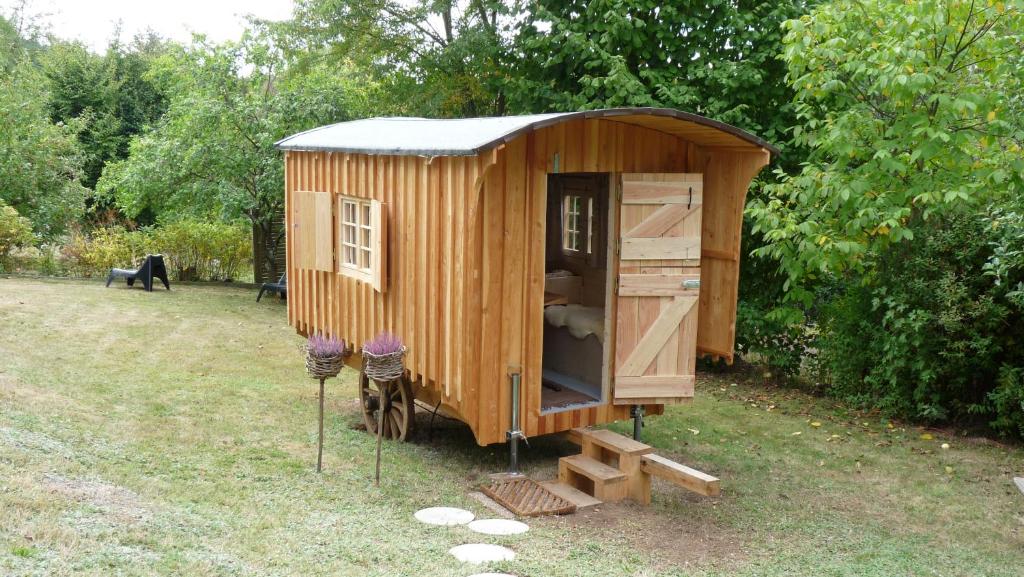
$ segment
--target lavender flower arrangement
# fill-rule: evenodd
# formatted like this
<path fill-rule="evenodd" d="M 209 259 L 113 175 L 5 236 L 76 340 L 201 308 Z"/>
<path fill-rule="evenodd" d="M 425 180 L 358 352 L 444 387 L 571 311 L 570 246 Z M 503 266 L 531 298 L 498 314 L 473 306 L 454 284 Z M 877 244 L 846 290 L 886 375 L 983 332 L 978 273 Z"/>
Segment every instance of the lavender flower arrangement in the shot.
<path fill-rule="evenodd" d="M 307 371 L 313 378 L 326 378 L 335 377 L 340 372 L 344 362 L 344 358 L 351 354 L 351 348 L 346 347 L 346 343 L 334 336 L 326 336 L 316 333 L 309 337 L 303 348 L 306 356 L 306 365 Z"/>
<path fill-rule="evenodd" d="M 324 403 L 325 388 L 324 383 L 327 378 L 336 377 L 342 369 L 344 362 L 344 358 L 350 355 L 352 351 L 346 345 L 344 340 L 340 340 L 335 336 L 325 336 L 319 333 L 314 333 L 308 339 L 303 348 L 306 356 L 305 362 L 307 373 L 312 377 L 318 379 L 320 384 L 319 399 L 319 425 L 318 448 L 316 471 L 319 473 L 322 469 L 323 427 Z"/>
<path fill-rule="evenodd" d="M 363 355 L 363 365 L 364 373 L 371 378 L 380 382 L 389 381 L 400 378 L 404 371 L 404 357 L 406 349 L 400 338 L 390 333 L 384 332 L 364 344 L 362 349 Z"/>
<path fill-rule="evenodd" d="M 363 347 L 363 352 L 376 356 L 382 356 L 398 352 L 404 349 L 401 339 L 392 333 L 383 332 L 371 340 L 366 342 Z"/>
<path fill-rule="evenodd" d="M 345 342 L 334 336 L 327 336 L 317 333 L 309 336 L 306 346 L 307 354 L 313 357 L 320 358 L 331 358 L 344 355 L 346 349 Z"/>

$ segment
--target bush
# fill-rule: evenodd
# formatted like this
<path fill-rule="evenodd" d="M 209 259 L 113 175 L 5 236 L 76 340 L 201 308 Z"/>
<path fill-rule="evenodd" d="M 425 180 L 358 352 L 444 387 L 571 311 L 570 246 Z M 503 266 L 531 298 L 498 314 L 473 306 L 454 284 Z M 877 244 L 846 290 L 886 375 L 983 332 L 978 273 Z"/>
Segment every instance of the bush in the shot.
<path fill-rule="evenodd" d="M 69 271 L 75 276 L 105 276 L 111 268 L 131 266 L 144 256 L 146 248 L 143 234 L 137 231 L 129 231 L 119 225 L 94 229 L 88 235 L 78 230 L 73 231 L 62 249 L 62 253 L 68 265 Z"/>
<path fill-rule="evenodd" d="M 979 412 L 994 414 L 995 418 L 990 423 L 992 427 L 1001 433 L 1008 435 L 1016 435 L 1024 439 L 1024 367 L 1012 367 L 1004 365 L 1001 370 L 996 388 L 988 394 L 987 403 L 981 406 Z"/>
<path fill-rule="evenodd" d="M 1018 345 L 1024 338 L 1024 311 L 1010 299 L 1007 283 L 997 283 L 984 271 L 992 256 L 991 231 L 984 218 L 972 214 L 958 213 L 929 220 L 914 241 L 896 245 L 880 257 L 874 277 L 852 277 L 836 285 L 837 297 L 822 308 L 822 334 L 817 343 L 821 365 L 827 370 L 829 391 L 846 400 L 894 414 L 932 421 L 955 420 L 981 414 L 1005 434 L 1024 418 L 1024 409 L 1019 402 L 1022 390 L 1019 367 L 1024 367 L 1024 351 Z"/>
<path fill-rule="evenodd" d="M 774 381 L 782 381 L 799 375 L 812 343 L 812 328 L 802 323 L 795 323 L 774 311 L 764 310 L 758 303 L 743 299 L 738 305 L 736 321 L 737 325 L 736 352 L 746 360 L 753 361 L 766 367 Z"/>
<path fill-rule="evenodd" d="M 246 226 L 216 222 L 181 221 L 161 226 L 130 231 L 118 226 L 98 228 L 87 235 L 78 230 L 71 234 L 62 250 L 69 271 L 76 276 L 104 276 L 111 268 L 136 266 L 147 253 L 162 253 L 169 273 L 174 280 L 237 280 L 250 264 L 252 259 L 251 236 Z"/>
<path fill-rule="evenodd" d="M 13 249 L 32 245 L 34 241 L 31 223 L 28 219 L 22 216 L 12 207 L 0 201 L 0 267 L 2 267 Z"/>
<path fill-rule="evenodd" d="M 148 246 L 152 252 L 162 253 L 169 268 L 178 280 L 236 280 L 252 260 L 252 243 L 251 230 L 244 226 L 217 222 L 181 221 L 148 230 Z"/>

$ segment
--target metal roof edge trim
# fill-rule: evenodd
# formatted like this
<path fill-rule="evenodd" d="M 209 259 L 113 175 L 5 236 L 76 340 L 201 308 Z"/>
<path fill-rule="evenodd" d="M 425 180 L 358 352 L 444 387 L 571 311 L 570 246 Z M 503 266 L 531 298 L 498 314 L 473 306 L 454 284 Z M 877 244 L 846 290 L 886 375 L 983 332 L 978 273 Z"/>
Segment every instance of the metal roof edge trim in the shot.
<path fill-rule="evenodd" d="M 562 113 L 524 125 L 472 149 L 462 150 L 445 150 L 441 149 L 415 150 L 342 148 L 319 146 L 289 147 L 286 142 L 299 136 L 335 126 L 343 122 L 318 127 L 288 136 L 274 143 L 274 147 L 280 150 L 339 152 L 380 155 L 422 156 L 426 157 L 449 156 L 474 156 L 511 141 L 527 133 L 543 128 L 579 118 L 612 118 L 617 116 L 644 115 L 668 117 L 710 127 L 732 135 L 746 141 L 754 146 L 768 150 L 773 155 L 780 155 L 780 149 L 761 138 L 732 125 L 695 114 L 669 108 L 646 107 L 626 108 L 597 109 Z M 349 122 L 373 119 L 369 118 Z"/>

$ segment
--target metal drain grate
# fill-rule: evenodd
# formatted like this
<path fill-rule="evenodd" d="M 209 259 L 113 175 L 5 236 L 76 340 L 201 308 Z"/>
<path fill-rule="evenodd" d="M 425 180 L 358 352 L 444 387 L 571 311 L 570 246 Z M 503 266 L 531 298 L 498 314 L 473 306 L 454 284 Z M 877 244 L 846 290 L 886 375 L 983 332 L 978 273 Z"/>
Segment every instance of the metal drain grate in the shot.
<path fill-rule="evenodd" d="M 576 505 L 552 492 L 532 479 L 526 478 L 500 480 L 487 487 L 481 489 L 483 493 L 511 511 L 518 516 L 527 517 L 570 514 L 576 511 Z"/>

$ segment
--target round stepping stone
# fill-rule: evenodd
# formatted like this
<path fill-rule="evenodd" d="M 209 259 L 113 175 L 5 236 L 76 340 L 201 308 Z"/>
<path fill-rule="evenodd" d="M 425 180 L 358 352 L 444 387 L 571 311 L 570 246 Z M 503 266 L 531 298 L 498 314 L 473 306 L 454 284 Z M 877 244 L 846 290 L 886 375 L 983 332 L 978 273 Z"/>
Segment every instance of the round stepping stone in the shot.
<path fill-rule="evenodd" d="M 479 564 L 501 561 L 512 560 L 515 558 L 515 553 L 510 549 L 502 546 L 490 544 L 464 544 L 452 548 L 448 551 L 458 560 L 466 563 Z"/>
<path fill-rule="evenodd" d="M 529 529 L 528 525 L 519 521 L 504 519 L 482 519 L 473 521 L 468 524 L 468 528 L 473 531 L 481 534 L 502 536 L 509 535 L 516 535 L 526 533 Z"/>
<path fill-rule="evenodd" d="M 473 513 L 469 511 L 457 508 L 449 507 L 432 507 L 417 511 L 414 515 L 417 520 L 423 523 L 442 526 L 448 526 L 463 525 L 472 521 L 475 517 Z"/>

